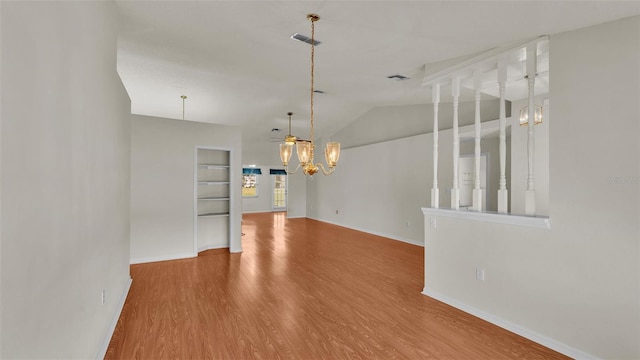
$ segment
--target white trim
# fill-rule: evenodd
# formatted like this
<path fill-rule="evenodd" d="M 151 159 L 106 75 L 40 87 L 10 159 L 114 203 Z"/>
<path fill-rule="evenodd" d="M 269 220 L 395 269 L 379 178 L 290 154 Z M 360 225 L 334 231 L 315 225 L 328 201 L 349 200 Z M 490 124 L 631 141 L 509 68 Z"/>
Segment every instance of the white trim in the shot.
<path fill-rule="evenodd" d="M 539 228 L 550 229 L 551 226 L 549 217 L 535 216 L 530 216 L 484 212 L 461 210 L 444 209 L 422 208 L 422 212 L 426 216 L 445 217 L 466 220 L 493 223 L 505 224 L 519 226 Z"/>
<path fill-rule="evenodd" d="M 422 290 L 422 294 L 451 306 L 516 334 L 570 357 L 576 359 L 593 360 L 600 359 L 592 355 L 584 352 L 553 339 L 540 334 L 516 324 L 510 322 L 451 298 L 445 296 L 435 291 L 425 288 Z"/>
<path fill-rule="evenodd" d="M 424 244 L 415 240 L 406 238 L 398 237 L 387 234 L 352 226 L 349 226 L 331 221 L 315 218 L 309 218 L 318 221 L 323 222 L 342 227 L 374 235 L 384 237 L 389 239 L 406 243 L 417 246 L 424 247 Z"/>
<path fill-rule="evenodd" d="M 116 310 L 113 316 L 101 345 L 96 356 L 96 359 L 104 359 L 109 345 L 114 332 L 118 321 L 122 311 L 128 294 L 131 286 L 132 280 L 133 279 L 129 278 L 122 294 L 119 300 L 118 304 L 116 304 Z"/>
<path fill-rule="evenodd" d="M 257 210 L 251 211 L 243 210 L 243 214 L 261 213 L 271 213 L 275 211 L 267 210 Z"/>
<path fill-rule="evenodd" d="M 193 200 L 194 198 L 193 209 L 193 215 L 192 213 L 193 221 L 193 232 L 194 230 L 193 239 L 193 252 L 197 254 L 197 237 L 198 231 L 197 227 L 198 217 L 198 168 L 199 170 L 198 163 L 198 151 L 199 147 L 194 145 L 194 155 L 193 159 L 194 167 L 194 175 L 193 180 L 194 184 L 193 189 L 194 193 Z"/>
<path fill-rule="evenodd" d="M 166 256 L 161 256 L 141 258 L 131 259 L 129 264 L 137 264 L 155 262 L 174 260 L 184 259 L 197 257 L 197 253 L 184 253 L 182 254 L 178 254 Z"/>
<path fill-rule="evenodd" d="M 504 55 L 532 44 L 536 44 L 548 40 L 549 36 L 545 35 L 539 37 L 509 44 L 505 46 L 492 49 L 459 63 L 423 77 L 422 86 L 427 86 L 436 83 L 446 84 L 446 80 L 455 77 L 462 77 L 479 65 L 484 68 L 493 69 L 497 68 L 497 61 Z"/>
<path fill-rule="evenodd" d="M 231 249 L 234 242 L 234 238 L 236 233 L 234 224 L 236 219 L 235 208 L 235 191 L 236 185 L 232 175 L 233 171 L 232 159 L 234 158 L 234 151 L 232 148 L 222 147 L 217 147 L 194 145 L 194 182 L 193 227 L 194 232 L 193 239 L 193 249 L 194 255 L 184 257 L 147 261 L 141 261 L 144 262 L 149 262 L 169 260 L 173 260 L 183 258 L 197 257 L 197 253 L 203 250 L 198 250 L 198 243 L 197 239 L 198 235 L 198 177 L 198 149 L 209 150 L 224 151 L 228 152 L 228 165 L 219 167 L 220 168 L 227 168 L 229 172 L 228 177 L 230 181 L 219 182 L 219 184 L 229 184 L 229 197 L 228 201 L 229 211 L 229 215 L 224 215 L 229 217 L 228 223 L 229 235 L 228 241 L 229 245 L 229 249 Z M 241 237 L 240 239 L 240 250 L 230 251 L 231 252 L 242 252 Z"/>
<path fill-rule="evenodd" d="M 200 248 L 198 248 L 198 253 L 208 250 L 217 249 L 229 248 L 229 245 L 225 244 L 219 244 L 217 245 L 213 245 L 207 246 Z"/>
<path fill-rule="evenodd" d="M 229 231 L 228 235 L 229 253 L 240 253 L 243 251 L 242 242 L 242 230 L 241 226 L 242 220 L 242 198 L 241 189 L 237 189 L 241 185 L 242 177 L 242 164 L 240 164 L 240 168 L 238 169 L 234 167 L 234 160 L 236 156 L 236 151 L 233 147 L 226 150 L 229 151 L 229 164 L 230 168 L 229 173 L 229 198 Z M 242 155 L 240 151 L 238 155 Z"/>

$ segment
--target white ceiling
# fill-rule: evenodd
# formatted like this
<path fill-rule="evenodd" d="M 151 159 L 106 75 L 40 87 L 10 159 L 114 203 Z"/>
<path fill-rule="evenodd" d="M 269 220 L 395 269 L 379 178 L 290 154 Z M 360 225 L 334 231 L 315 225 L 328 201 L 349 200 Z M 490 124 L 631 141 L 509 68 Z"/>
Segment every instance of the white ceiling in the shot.
<path fill-rule="evenodd" d="M 305 14 L 318 13 L 322 19 L 316 23 L 316 38 L 323 43 L 316 47 L 316 88 L 326 92 L 315 96 L 316 135 L 330 135 L 375 106 L 428 103 L 431 99 L 430 89 L 421 86 L 425 65 L 486 50 L 512 42 L 557 33 L 640 14 L 640 1 L 350 1 L 116 1 L 123 21 L 118 52 L 118 70 L 132 101 L 132 112 L 136 114 L 182 119 L 182 94 L 186 95 L 186 120 L 242 126 L 243 141 L 254 149 L 268 143 L 272 128 L 287 128 L 287 111 L 293 111 L 293 134 L 307 134 L 309 126 L 310 46 L 290 39 L 295 32 L 310 36 L 310 24 Z M 404 81 L 388 80 L 387 75 L 402 74 L 412 79 Z M 443 92 L 443 101 L 449 100 Z"/>

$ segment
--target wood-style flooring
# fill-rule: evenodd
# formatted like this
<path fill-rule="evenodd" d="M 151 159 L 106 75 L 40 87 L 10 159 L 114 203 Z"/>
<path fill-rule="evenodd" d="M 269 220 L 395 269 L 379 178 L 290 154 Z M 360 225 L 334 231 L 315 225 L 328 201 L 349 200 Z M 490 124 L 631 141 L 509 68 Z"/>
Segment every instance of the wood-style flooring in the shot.
<path fill-rule="evenodd" d="M 227 249 L 204 251 L 197 258 L 135 265 L 131 266 L 132 286 L 106 355 L 106 359 L 564 359 L 563 355 L 421 294 L 423 286 L 423 248 L 400 242 L 308 219 L 286 219 L 283 212 L 243 215 L 243 254 L 229 254 Z"/>

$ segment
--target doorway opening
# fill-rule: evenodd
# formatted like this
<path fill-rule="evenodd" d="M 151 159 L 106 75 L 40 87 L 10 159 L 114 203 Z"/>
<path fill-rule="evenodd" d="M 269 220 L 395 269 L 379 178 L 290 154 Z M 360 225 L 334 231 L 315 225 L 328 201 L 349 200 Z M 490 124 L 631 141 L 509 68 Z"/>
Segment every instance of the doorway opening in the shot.
<path fill-rule="evenodd" d="M 272 211 L 285 211 L 287 202 L 287 190 L 286 175 L 280 174 L 272 174 Z"/>

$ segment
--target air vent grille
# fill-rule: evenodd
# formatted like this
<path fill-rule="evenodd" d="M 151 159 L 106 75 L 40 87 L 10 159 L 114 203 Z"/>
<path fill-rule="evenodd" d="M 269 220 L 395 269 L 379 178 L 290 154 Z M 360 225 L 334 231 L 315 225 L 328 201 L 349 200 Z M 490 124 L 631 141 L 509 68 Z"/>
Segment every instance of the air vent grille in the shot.
<path fill-rule="evenodd" d="M 295 40 L 303 42 L 312 45 L 311 38 L 310 38 L 304 35 L 302 35 L 298 33 L 294 33 L 290 38 Z M 321 42 L 315 39 L 313 45 L 317 46 L 317 45 L 321 44 Z"/>

